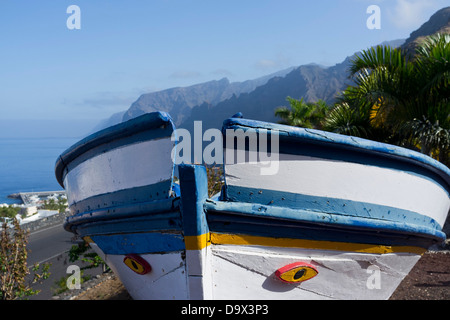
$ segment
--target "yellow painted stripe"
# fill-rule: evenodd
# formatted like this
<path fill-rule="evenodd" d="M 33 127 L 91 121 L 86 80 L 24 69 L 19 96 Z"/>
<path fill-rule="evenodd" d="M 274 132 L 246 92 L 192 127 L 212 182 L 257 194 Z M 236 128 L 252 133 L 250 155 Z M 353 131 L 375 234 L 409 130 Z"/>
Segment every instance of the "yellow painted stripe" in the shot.
<path fill-rule="evenodd" d="M 324 250 L 330 250 L 352 252 L 370 253 L 381 254 L 399 252 L 404 252 L 418 254 L 422 254 L 427 250 L 423 248 L 411 246 L 391 246 L 342 242 L 322 241 L 300 239 L 282 238 L 275 238 L 245 235 L 229 234 L 207 233 L 197 236 L 185 236 L 185 245 L 187 250 L 200 250 L 212 244 L 223 245 L 253 245 L 275 247 L 285 247 L 311 249 Z M 84 237 L 84 240 L 89 243 L 94 243 L 90 237 Z"/>
<path fill-rule="evenodd" d="M 84 241 L 89 244 L 91 243 L 95 243 L 94 242 L 91 238 L 92 237 L 86 236 L 82 238 L 84 239 Z"/>
<path fill-rule="evenodd" d="M 392 246 L 352 243 L 324 241 L 307 240 L 301 239 L 277 238 L 273 238 L 247 235 L 223 234 L 211 233 L 210 240 L 212 244 L 248 245 L 254 245 L 278 247 L 286 247 L 312 249 L 325 250 L 331 250 L 352 252 L 373 253 L 379 254 L 399 252 L 405 252 L 419 254 L 425 253 L 426 249 L 418 247 L 408 246 Z"/>
<path fill-rule="evenodd" d="M 198 236 L 185 236 L 185 245 L 187 250 L 200 250 L 210 245 L 211 244 L 210 233 L 206 233 Z"/>

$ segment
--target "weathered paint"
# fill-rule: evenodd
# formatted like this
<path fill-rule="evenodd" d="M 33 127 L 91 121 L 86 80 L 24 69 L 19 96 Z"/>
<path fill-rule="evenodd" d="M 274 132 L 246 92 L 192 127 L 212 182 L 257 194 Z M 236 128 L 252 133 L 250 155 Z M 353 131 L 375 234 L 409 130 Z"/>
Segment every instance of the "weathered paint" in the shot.
<path fill-rule="evenodd" d="M 347 300 L 388 299 L 421 256 L 413 253 L 389 253 L 385 254 L 357 253 L 341 251 L 326 250 L 268 247 L 263 246 L 231 245 L 211 245 L 211 252 L 212 281 L 214 284 L 213 299 L 238 300 L 257 299 L 286 300 L 342 299 Z M 319 273 L 310 280 L 298 283 L 283 283 L 275 274 L 279 268 L 298 261 L 302 261 L 313 265 Z M 374 275 L 373 270 L 380 272 Z"/>
<path fill-rule="evenodd" d="M 141 255 L 152 267 L 152 271 L 144 275 L 138 275 L 123 263 L 124 255 L 104 255 L 100 253 L 118 276 L 134 299 L 151 300 L 166 299 L 189 299 L 250 300 L 321 299 L 388 299 L 404 277 L 420 258 L 420 254 L 400 252 L 384 253 L 386 254 L 297 248 L 238 244 L 240 245 L 212 244 L 205 249 L 204 273 L 202 277 L 188 276 L 186 268 L 189 261 L 179 252 Z M 285 266 L 299 261 L 310 264 L 318 271 L 317 275 L 309 280 L 299 283 L 283 283 L 276 275 L 276 271 Z M 371 272 L 375 268 L 380 271 L 377 280 L 380 286 L 372 287 Z M 92 244 L 93 248 L 99 249 L 96 245 Z"/>
<path fill-rule="evenodd" d="M 179 165 L 181 201 L 183 226 L 183 230 L 185 238 L 187 270 L 187 279 L 189 290 L 189 299 L 196 300 L 211 299 L 212 295 L 212 288 L 210 272 L 209 250 L 208 246 L 209 242 L 208 236 L 209 230 L 206 216 L 203 205 L 208 196 L 207 175 L 205 167 L 201 166 Z"/>
<path fill-rule="evenodd" d="M 100 247 L 105 254 L 124 254 L 133 253 L 137 254 L 165 252 L 180 251 L 185 249 L 183 237 L 180 233 L 148 232 L 146 233 L 134 233 L 122 234 L 122 233 L 107 235 L 99 235 L 91 236 L 91 239 Z"/>
<path fill-rule="evenodd" d="M 297 154 L 337 160 L 344 160 L 348 162 L 364 163 L 381 167 L 394 168 L 400 168 L 406 171 L 429 177 L 432 181 L 439 181 L 446 190 L 450 193 L 450 169 L 441 163 L 421 153 L 400 147 L 356 137 L 337 134 L 318 130 L 295 127 L 278 124 L 246 119 L 231 118 L 224 121 L 222 129 L 223 133 L 228 129 L 240 129 L 258 132 L 262 129 L 266 131 L 275 130 L 280 140 L 279 154 Z"/>
<path fill-rule="evenodd" d="M 260 162 L 256 163 L 247 163 L 227 164 L 225 168 L 227 188 L 227 198 L 231 200 L 280 205 L 286 207 L 309 208 L 313 210 L 328 209 L 333 210 L 337 213 L 349 214 L 361 216 L 366 215 L 372 218 L 387 219 L 409 222 L 424 217 L 428 218 L 429 224 L 436 223 L 442 228 L 450 205 L 448 201 L 449 195 L 441 185 L 424 177 L 398 170 L 362 164 L 304 156 L 284 154 L 280 154 L 277 174 L 265 176 L 258 174 L 264 165 Z M 362 210 L 355 212 L 355 206 L 359 206 Z M 325 203 L 329 208 L 322 208 Z"/>
<path fill-rule="evenodd" d="M 155 112 L 140 116 L 129 121 L 118 124 L 92 134 L 81 140 L 62 153 L 58 158 L 55 165 L 55 176 L 60 185 L 64 188 L 64 179 L 66 174 L 79 164 L 102 153 L 109 152 L 110 150 L 119 148 L 143 141 L 156 140 L 166 137 L 170 137 L 175 129 L 171 118 L 167 113 L 161 112 Z"/>
<path fill-rule="evenodd" d="M 136 300 L 183 300 L 188 299 L 189 295 L 186 278 L 186 263 L 183 251 L 172 252 L 161 254 L 143 254 L 139 256 L 149 263 L 152 268 L 151 272 L 141 275 L 136 273 L 122 262 L 126 255 L 115 255 L 109 254 L 105 255 L 105 261 L 111 268 L 118 277 L 132 297 Z"/>
<path fill-rule="evenodd" d="M 212 232 L 196 236 L 185 236 L 186 250 L 200 250 L 212 245 L 242 245 L 261 246 L 285 248 L 295 248 L 325 250 L 379 254 L 394 253 L 407 253 L 422 254 L 427 250 L 421 247 L 411 246 L 395 246 L 345 242 L 311 240 L 275 237 L 267 237 L 239 234 L 230 234 L 216 233 Z"/>
<path fill-rule="evenodd" d="M 233 234 L 239 234 L 272 238 L 286 238 L 351 243 L 365 243 L 375 245 L 402 246 L 414 246 L 426 248 L 446 238 L 442 231 L 418 224 L 414 225 L 386 220 L 333 214 L 274 206 L 255 205 L 251 203 L 218 201 L 214 202 L 210 201 L 204 205 L 208 213 L 208 220 L 210 228 L 214 233 Z"/>
<path fill-rule="evenodd" d="M 363 140 L 316 131 L 240 119 L 225 120 L 224 128 L 241 128 L 246 130 L 275 129 L 279 131 L 281 159 L 278 175 L 261 177 L 257 173 L 259 163 L 228 163 L 225 167 L 225 191 L 213 200 L 208 198 L 206 172 L 202 166 L 184 165 L 179 167 L 180 189 L 172 182 L 174 167 L 168 159 L 169 150 L 175 146 L 169 138 L 175 129 L 168 114 L 154 112 L 107 129 L 80 141 L 59 158 L 55 169 L 58 181 L 67 188 L 72 216 L 67 219 L 65 228 L 86 238 L 118 276 L 134 299 L 387 299 L 430 244 L 440 241 L 445 237 L 441 229 L 449 207 L 450 171 L 430 158 L 404 149 Z M 299 272 L 302 266 L 318 273 Z M 282 274 L 287 282 L 279 281 Z M 425 189 L 422 193 L 412 188 Z"/>
<path fill-rule="evenodd" d="M 167 181 L 167 191 L 170 188 L 171 178 L 173 168 L 171 164 L 171 152 L 173 145 L 168 137 L 164 139 L 154 140 L 136 143 L 106 152 L 93 157 L 81 163 L 70 171 L 65 177 L 64 182 L 68 194 L 70 194 L 70 200 L 69 205 L 79 202 L 92 197 L 127 189 L 156 184 L 162 181 Z M 129 168 L 124 171 L 123 168 Z"/>
<path fill-rule="evenodd" d="M 391 246 L 356 243 L 352 243 L 325 241 L 310 240 L 286 238 L 277 238 L 256 236 L 235 234 L 227 234 L 211 233 L 210 235 L 211 243 L 219 245 L 237 245 L 274 247 L 285 248 L 294 248 L 314 250 L 324 250 L 348 252 L 371 253 L 375 254 L 398 253 L 407 253 L 422 254 L 427 250 L 423 248 L 407 246 Z"/>

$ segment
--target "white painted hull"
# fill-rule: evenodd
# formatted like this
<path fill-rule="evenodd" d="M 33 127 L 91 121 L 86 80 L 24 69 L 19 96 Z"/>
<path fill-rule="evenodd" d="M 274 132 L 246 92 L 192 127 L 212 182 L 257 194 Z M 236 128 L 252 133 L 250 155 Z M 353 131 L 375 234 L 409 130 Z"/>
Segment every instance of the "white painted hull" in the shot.
<path fill-rule="evenodd" d="M 293 193 L 330 200 L 335 200 L 369 204 L 414 212 L 434 220 L 442 227 L 450 209 L 449 195 L 440 185 L 430 179 L 410 172 L 360 163 L 340 161 L 300 155 L 280 154 L 277 174 L 271 175 L 261 175 L 260 171 L 266 166 L 260 162 L 249 163 L 249 162 L 229 164 L 225 167 L 227 185 L 254 191 L 253 199 L 258 196 L 258 190 L 268 189 L 262 186 L 270 186 L 270 191 L 275 191 L 281 193 Z"/>
<path fill-rule="evenodd" d="M 105 255 L 105 260 L 119 278 L 133 298 L 137 300 L 185 300 L 189 299 L 222 300 L 353 300 L 388 299 L 420 258 L 420 254 L 406 253 L 377 254 L 291 248 L 281 248 L 257 246 L 212 245 L 203 249 L 201 254 L 205 257 L 203 273 L 201 277 L 189 277 L 186 262 L 181 252 L 166 254 L 152 254 L 142 255 L 152 266 L 152 272 L 146 275 L 137 275 L 123 264 L 124 255 Z M 316 266 L 321 271 L 316 278 L 297 284 L 286 284 L 274 275 L 278 268 L 297 261 L 303 261 Z M 103 255 L 95 245 L 93 245 L 97 252 Z M 205 293 L 202 297 L 198 296 L 199 292 Z"/>
<path fill-rule="evenodd" d="M 153 140 L 129 145 L 100 154 L 81 163 L 74 168 L 65 176 L 64 182 L 69 198 L 69 206 L 89 198 L 107 193 L 111 193 L 132 188 L 141 187 L 157 183 L 166 179 L 172 175 L 171 152 L 173 145 L 168 137 L 164 139 Z M 122 168 L 128 168 L 125 172 Z"/>
<path fill-rule="evenodd" d="M 421 255 L 413 254 L 378 254 L 324 251 L 317 250 L 238 246 L 216 246 L 211 249 L 212 256 L 213 294 L 214 299 L 260 299 L 283 300 L 347 299 L 388 299 L 403 279 L 419 259 Z M 282 266 L 298 261 L 309 263 L 316 266 L 320 270 L 318 275 L 314 278 L 299 284 L 288 284 L 279 280 L 273 272 Z M 380 274 L 375 274 L 379 270 Z"/>

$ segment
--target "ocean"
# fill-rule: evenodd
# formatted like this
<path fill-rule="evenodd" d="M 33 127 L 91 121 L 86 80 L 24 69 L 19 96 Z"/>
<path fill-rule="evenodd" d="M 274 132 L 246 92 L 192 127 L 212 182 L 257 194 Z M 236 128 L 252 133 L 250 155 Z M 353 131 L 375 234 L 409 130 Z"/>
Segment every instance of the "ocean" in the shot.
<path fill-rule="evenodd" d="M 77 142 L 80 138 L 0 138 L 0 203 L 18 203 L 17 200 L 7 198 L 8 195 L 20 192 L 51 191 L 63 190 L 55 178 L 54 169 L 55 163 L 59 155 L 72 145 Z"/>
<path fill-rule="evenodd" d="M 20 202 L 6 197 L 11 194 L 22 192 L 55 191 L 63 190 L 56 180 L 54 172 L 54 166 L 59 155 L 75 143 L 87 135 L 93 132 L 95 126 L 99 123 L 100 119 L 4 119 L 0 117 L 0 204 L 5 203 L 11 204 Z"/>

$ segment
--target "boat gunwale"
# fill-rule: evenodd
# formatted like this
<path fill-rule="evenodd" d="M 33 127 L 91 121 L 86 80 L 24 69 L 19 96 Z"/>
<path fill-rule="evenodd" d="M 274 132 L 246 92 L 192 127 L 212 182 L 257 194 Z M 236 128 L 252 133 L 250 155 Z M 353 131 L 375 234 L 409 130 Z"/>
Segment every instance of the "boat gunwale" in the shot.
<path fill-rule="evenodd" d="M 99 146 L 110 143 L 112 141 L 127 138 L 137 134 L 170 124 L 174 130 L 175 128 L 172 119 L 169 114 L 162 112 L 155 112 L 151 113 L 148 113 L 133 119 L 112 126 L 96 132 L 85 137 L 64 151 L 57 159 L 55 165 L 55 175 L 59 184 L 64 188 L 64 183 L 63 183 L 66 167 L 73 161 L 82 155 Z"/>
<path fill-rule="evenodd" d="M 398 146 L 358 137 L 345 135 L 314 129 L 305 128 L 254 120 L 238 118 L 230 118 L 223 121 L 222 134 L 226 134 L 225 129 L 236 129 L 236 127 L 246 128 L 257 132 L 262 129 L 265 130 L 274 130 L 279 133 L 279 137 L 296 139 L 315 144 L 332 146 L 333 148 L 353 151 L 384 157 L 396 161 L 400 161 L 419 166 L 436 174 L 441 177 L 446 184 L 446 190 L 450 194 L 450 169 L 442 163 L 422 153 L 413 150 Z"/>
<path fill-rule="evenodd" d="M 179 211 L 179 197 L 157 200 L 145 202 L 135 203 L 128 205 L 123 205 L 81 212 L 67 217 L 64 223 L 64 227 L 67 231 L 74 232 L 71 230 L 79 225 L 110 220 L 118 220 L 152 216 L 160 215 L 165 213 Z"/>
<path fill-rule="evenodd" d="M 208 199 L 203 206 L 207 216 L 209 212 L 214 212 L 221 213 L 233 216 L 239 220 L 239 216 L 246 217 L 270 219 L 278 219 L 286 221 L 307 223 L 313 225 L 326 225 L 345 228 L 345 229 L 386 231 L 411 235 L 415 235 L 436 240 L 436 242 L 440 241 L 444 241 L 446 237 L 445 233 L 441 230 L 410 223 L 387 220 L 376 219 L 365 217 L 343 215 L 305 210 L 274 206 L 268 206 L 261 204 L 257 204 L 241 202 L 221 201 L 213 201 Z M 262 208 L 261 210 L 255 211 L 255 207 Z"/>

